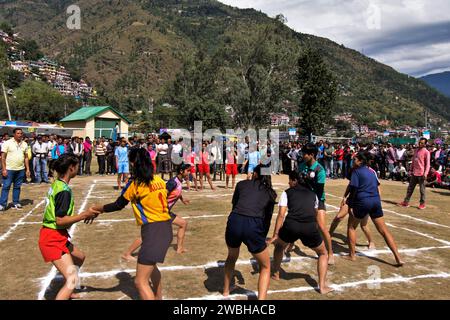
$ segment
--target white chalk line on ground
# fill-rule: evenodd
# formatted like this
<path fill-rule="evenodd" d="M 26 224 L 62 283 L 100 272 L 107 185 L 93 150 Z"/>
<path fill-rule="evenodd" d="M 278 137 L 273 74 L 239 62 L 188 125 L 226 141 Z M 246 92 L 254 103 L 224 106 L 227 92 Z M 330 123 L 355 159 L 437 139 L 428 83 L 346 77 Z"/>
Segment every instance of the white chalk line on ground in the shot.
<path fill-rule="evenodd" d="M 216 262 L 211 262 L 201 265 L 195 265 L 161 266 L 157 267 L 162 271 L 175 271 L 198 270 L 204 270 L 214 268 L 224 268 L 225 262 Z M 79 274 L 80 278 L 88 278 L 92 277 L 101 278 L 109 278 L 123 272 L 130 273 L 135 273 L 136 269 L 116 269 L 108 271 L 98 272 L 83 272 Z M 400 249 L 399 252 L 405 254 L 412 254 L 436 250 L 450 249 L 450 246 L 442 246 L 438 247 L 428 247 L 418 248 Z M 385 254 L 392 254 L 389 249 L 379 250 L 357 251 L 357 255 L 363 257 L 374 257 Z M 307 257 L 291 257 L 289 258 L 285 257 L 282 262 L 285 264 L 287 263 L 300 262 L 306 260 L 317 260 L 316 257 L 305 256 Z M 257 261 L 253 259 L 246 260 L 239 260 L 235 263 L 240 266 L 251 265 L 257 265 Z M 345 256 L 348 254 L 341 253 L 333 255 L 337 257 Z"/>
<path fill-rule="evenodd" d="M 25 215 L 10 227 L 7 231 L 7 232 L 0 236 L 0 242 L 6 240 L 14 231 L 18 226 L 23 224 L 24 220 L 30 216 L 33 212 L 43 204 L 45 203 L 45 200 L 43 200 L 40 202 L 32 209 Z"/>
<path fill-rule="evenodd" d="M 401 283 L 406 283 L 411 282 L 416 280 L 427 279 L 446 279 L 450 277 L 450 274 L 442 272 L 443 273 L 431 274 L 426 274 L 415 276 L 407 277 L 399 276 L 381 279 L 368 279 L 359 281 L 343 283 L 339 284 L 333 284 L 329 286 L 334 289 L 336 293 L 341 292 L 348 288 L 354 288 L 359 287 L 365 285 L 388 284 Z M 189 298 L 185 300 L 233 300 L 241 298 L 255 297 L 259 293 L 250 291 L 245 294 L 233 294 L 228 297 L 224 297 L 220 294 L 213 294 L 195 298 Z M 278 290 L 268 290 L 267 294 L 294 293 L 312 291 L 319 289 L 315 287 L 309 287 L 305 286 L 303 287 L 295 287 L 286 289 Z"/>
<path fill-rule="evenodd" d="M 101 219 L 95 220 L 96 223 L 101 224 L 119 223 L 126 222 L 130 222 L 137 221 L 133 218 L 130 218 L 126 219 Z M 209 219 L 223 217 L 227 217 L 230 215 L 228 214 L 225 214 L 221 215 L 212 215 L 190 216 L 186 216 L 181 218 L 188 220 L 205 219 Z M 28 225 L 41 224 L 41 222 L 23 222 L 18 225 Z M 332 210 L 334 211 L 327 211 L 327 213 L 334 213 L 339 212 L 336 210 Z M 273 220 L 277 218 L 278 217 L 275 213 L 272 218 Z M 94 197 L 90 197 L 91 200 Z"/>
<path fill-rule="evenodd" d="M 433 240 L 441 243 L 445 245 L 450 245 L 450 242 L 445 240 L 439 239 L 428 234 L 417 231 L 402 227 L 400 227 L 393 225 L 390 223 L 386 223 L 388 226 L 393 228 L 402 230 L 419 235 Z"/>
<path fill-rule="evenodd" d="M 449 226 L 442 224 L 437 223 L 423 219 L 418 218 L 414 217 L 404 214 L 399 213 L 395 211 L 383 208 L 383 211 L 397 215 L 408 219 L 420 222 L 426 224 L 441 227 L 446 228 L 450 228 L 450 226 Z M 338 198 L 340 199 L 343 197 L 339 197 L 335 195 L 327 193 L 326 195 L 330 196 L 334 198 Z"/>
<path fill-rule="evenodd" d="M 52 267 L 48 274 L 41 281 L 41 289 L 38 294 L 38 300 L 43 300 L 47 289 L 51 283 L 52 280 L 56 277 L 57 273 L 57 269 L 53 265 Z M 96 180 L 94 180 L 93 185 L 92 183 L 87 194 L 81 206 L 78 211 L 78 214 L 82 213 L 85 209 L 89 199 L 91 193 L 96 185 Z M 73 224 L 69 230 L 69 234 L 73 237 L 75 233 L 77 225 L 78 224 Z"/>

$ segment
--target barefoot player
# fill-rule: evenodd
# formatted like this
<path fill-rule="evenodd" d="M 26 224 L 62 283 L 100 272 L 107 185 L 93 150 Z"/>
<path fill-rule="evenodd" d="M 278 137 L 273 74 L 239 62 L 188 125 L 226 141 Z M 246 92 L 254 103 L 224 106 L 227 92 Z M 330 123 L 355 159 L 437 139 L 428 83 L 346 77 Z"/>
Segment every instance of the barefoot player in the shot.
<path fill-rule="evenodd" d="M 294 171 L 289 176 L 289 182 L 290 188 L 282 194 L 279 204 L 279 211 L 273 236 L 269 241 L 270 244 L 275 243 L 273 275 L 272 277 L 275 281 L 280 279 L 280 268 L 284 251 L 289 243 L 293 243 L 300 239 L 304 245 L 315 251 L 318 256 L 319 293 L 326 294 L 334 290 L 326 285 L 326 278 L 328 267 L 328 254 L 321 235 L 316 217 L 319 206 L 319 201 L 316 195 L 309 187 L 305 181 Z"/>

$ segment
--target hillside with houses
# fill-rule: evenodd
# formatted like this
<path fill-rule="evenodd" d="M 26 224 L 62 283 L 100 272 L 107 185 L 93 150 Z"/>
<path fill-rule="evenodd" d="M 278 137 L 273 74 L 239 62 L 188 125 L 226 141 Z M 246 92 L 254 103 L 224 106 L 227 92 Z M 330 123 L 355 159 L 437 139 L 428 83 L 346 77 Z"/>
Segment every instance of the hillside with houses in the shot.
<path fill-rule="evenodd" d="M 78 100 L 85 100 L 89 98 L 95 98 L 97 95 L 96 90 L 82 79 L 78 81 L 73 78 L 63 65 L 44 56 L 36 60 L 31 60 L 27 59 L 27 52 L 21 48 L 22 44 L 25 40 L 17 34 L 9 34 L 0 28 L 0 38 L 6 47 L 8 60 L 11 69 L 19 72 L 23 80 L 29 79 L 39 81 L 44 81 L 59 91 L 62 95 L 71 96 Z"/>

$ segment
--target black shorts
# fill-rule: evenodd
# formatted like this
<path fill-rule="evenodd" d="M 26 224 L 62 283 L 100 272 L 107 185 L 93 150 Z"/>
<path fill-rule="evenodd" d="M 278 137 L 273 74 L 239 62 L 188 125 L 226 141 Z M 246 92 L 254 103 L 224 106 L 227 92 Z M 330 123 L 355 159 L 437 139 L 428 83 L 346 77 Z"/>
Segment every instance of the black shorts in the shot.
<path fill-rule="evenodd" d="M 176 219 L 177 215 L 175 213 L 171 212 L 169 212 L 169 214 L 171 218 L 171 222 L 172 222 Z"/>
<path fill-rule="evenodd" d="M 326 211 L 326 205 L 324 200 L 319 200 L 318 209 L 318 210 L 322 210 Z"/>
<path fill-rule="evenodd" d="M 170 219 L 169 221 L 149 223 L 141 227 L 141 233 L 142 243 L 141 248 L 139 252 L 138 259 L 138 263 L 144 265 L 153 265 L 157 263 L 163 263 L 169 247 L 171 243 L 173 238 L 172 226 L 172 222 Z"/>
<path fill-rule="evenodd" d="M 228 219 L 225 237 L 227 246 L 231 248 L 239 248 L 243 242 L 247 247 L 250 253 L 255 254 L 260 253 L 266 249 L 266 227 L 264 223 L 264 219 L 252 217 L 231 213 Z"/>
<path fill-rule="evenodd" d="M 354 217 L 361 220 L 365 218 L 368 214 L 372 219 L 376 219 L 384 216 L 380 198 L 368 198 L 359 201 L 355 201 L 352 205 L 353 213 Z"/>
<path fill-rule="evenodd" d="M 317 222 L 311 222 L 303 223 L 295 221 L 296 220 L 286 219 L 282 227 L 279 232 L 279 238 L 283 241 L 287 243 L 293 243 L 300 239 L 304 245 L 310 248 L 317 248 L 322 244 L 323 240 L 318 227 Z"/>

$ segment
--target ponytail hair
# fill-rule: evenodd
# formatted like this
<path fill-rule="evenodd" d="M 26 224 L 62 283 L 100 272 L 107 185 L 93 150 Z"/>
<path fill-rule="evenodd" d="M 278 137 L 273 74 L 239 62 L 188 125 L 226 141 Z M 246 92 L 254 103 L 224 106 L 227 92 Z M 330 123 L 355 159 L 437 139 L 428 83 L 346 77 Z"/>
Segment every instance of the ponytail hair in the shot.
<path fill-rule="evenodd" d="M 79 159 L 74 155 L 65 153 L 52 163 L 51 169 L 57 172 L 58 176 L 60 177 L 65 175 L 71 166 L 75 166 L 79 163 Z"/>
<path fill-rule="evenodd" d="M 259 165 L 255 167 L 254 172 L 255 173 L 257 174 L 257 178 L 256 180 L 260 181 L 262 185 L 269 193 L 272 201 L 275 202 L 276 198 L 277 198 L 277 194 L 274 190 L 272 186 L 271 176 L 269 175 L 262 175 L 261 173 L 262 167 L 263 166 Z"/>
<path fill-rule="evenodd" d="M 134 181 L 139 185 L 143 184 L 149 186 L 153 180 L 154 176 L 153 165 L 149 154 L 147 150 L 142 148 L 135 148 L 130 151 L 129 157 L 129 161 L 133 164 L 132 169 L 132 173 Z"/>

